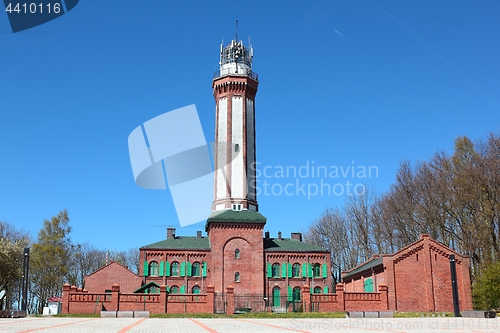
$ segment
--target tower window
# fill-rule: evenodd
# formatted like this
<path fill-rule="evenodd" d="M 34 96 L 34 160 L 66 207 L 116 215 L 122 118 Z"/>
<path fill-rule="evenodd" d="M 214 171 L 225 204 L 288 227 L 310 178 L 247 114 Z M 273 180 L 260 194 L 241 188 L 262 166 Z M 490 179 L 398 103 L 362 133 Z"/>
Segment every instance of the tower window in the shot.
<path fill-rule="evenodd" d="M 240 258 L 240 251 L 241 250 L 237 249 L 235 251 L 235 258 L 238 259 Z"/>
<path fill-rule="evenodd" d="M 240 282 L 240 274 L 241 273 L 237 272 L 235 274 L 235 282 Z"/>
<path fill-rule="evenodd" d="M 235 152 L 239 152 L 240 149 L 239 144 L 235 144 Z"/>

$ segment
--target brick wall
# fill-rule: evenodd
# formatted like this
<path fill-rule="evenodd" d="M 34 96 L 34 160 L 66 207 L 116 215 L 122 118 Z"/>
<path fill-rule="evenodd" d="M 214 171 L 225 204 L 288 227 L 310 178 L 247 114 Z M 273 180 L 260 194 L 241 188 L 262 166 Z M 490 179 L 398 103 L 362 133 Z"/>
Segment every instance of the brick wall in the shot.
<path fill-rule="evenodd" d="M 119 285 L 115 284 L 110 288 L 114 291 L 110 294 L 94 293 L 90 293 L 65 284 L 63 287 L 63 296 L 62 313 L 83 314 L 87 314 L 100 313 L 101 310 L 114 311 L 149 311 L 152 313 L 214 313 L 214 291 L 213 287 L 209 286 L 206 294 L 184 294 L 168 295 L 165 285 L 161 285 L 159 294 L 121 293 Z"/>
<path fill-rule="evenodd" d="M 111 263 L 98 270 L 91 274 L 84 277 L 84 285 L 86 290 L 91 293 L 105 293 L 106 290 L 110 290 L 110 286 L 116 283 L 120 285 L 122 291 L 126 293 L 131 293 L 141 286 L 142 279 L 130 270 L 116 262 L 112 261 Z"/>
<path fill-rule="evenodd" d="M 210 237 L 211 245 L 212 269 L 210 282 L 214 287 L 216 292 L 224 292 L 228 286 L 232 285 L 236 294 L 262 294 L 264 290 L 264 266 L 263 243 L 263 224 L 227 223 L 210 223 L 207 233 Z M 235 249 L 241 246 L 240 253 L 240 258 L 235 258 Z M 236 272 L 240 272 L 240 282 L 236 283 L 234 278 Z"/>

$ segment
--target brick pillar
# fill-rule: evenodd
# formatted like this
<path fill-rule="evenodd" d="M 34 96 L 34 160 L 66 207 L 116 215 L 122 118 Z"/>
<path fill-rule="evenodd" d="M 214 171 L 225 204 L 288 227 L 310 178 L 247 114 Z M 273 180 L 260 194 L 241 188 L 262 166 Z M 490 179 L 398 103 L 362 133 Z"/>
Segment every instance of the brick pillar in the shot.
<path fill-rule="evenodd" d="M 162 284 L 160 287 L 160 297 L 159 302 L 160 300 L 160 306 L 163 311 L 163 313 L 167 313 L 167 295 L 168 297 L 167 289 L 165 284 Z"/>
<path fill-rule="evenodd" d="M 69 284 L 67 283 L 63 285 L 62 304 L 62 314 L 69 314 L 69 302 L 70 296 L 69 298 L 70 288 L 71 288 Z"/>
<path fill-rule="evenodd" d="M 206 287 L 206 291 L 207 297 L 206 299 L 207 303 L 207 307 L 206 311 L 213 314 L 215 309 L 214 310 L 215 305 L 214 290 L 214 286 L 210 285 Z"/>
<path fill-rule="evenodd" d="M 383 311 L 387 310 L 389 309 L 388 296 L 388 289 L 387 285 L 381 284 L 378 289 L 381 294 L 381 306 L 380 310 Z"/>
<path fill-rule="evenodd" d="M 227 304 L 226 313 L 229 314 L 234 314 L 234 287 L 230 285 L 226 289 Z"/>
<path fill-rule="evenodd" d="M 341 311 L 345 312 L 345 299 L 344 290 L 344 286 L 341 282 L 336 285 L 336 289 L 337 299 L 340 309 L 338 310 Z"/>
<path fill-rule="evenodd" d="M 110 307 L 109 311 L 119 311 L 119 305 L 120 289 L 119 285 L 115 283 L 115 284 L 112 285 L 112 293 Z"/>
<path fill-rule="evenodd" d="M 73 294 L 77 292 L 77 287 L 75 286 L 71 286 L 70 289 L 70 294 Z"/>
<path fill-rule="evenodd" d="M 310 312 L 311 309 L 310 286 L 306 285 L 302 288 L 303 311 L 304 312 Z"/>

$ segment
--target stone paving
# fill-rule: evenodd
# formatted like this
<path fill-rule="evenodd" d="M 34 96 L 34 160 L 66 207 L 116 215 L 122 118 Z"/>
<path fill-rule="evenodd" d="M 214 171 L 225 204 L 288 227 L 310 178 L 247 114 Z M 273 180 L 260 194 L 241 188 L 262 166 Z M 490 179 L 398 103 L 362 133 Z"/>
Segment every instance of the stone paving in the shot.
<path fill-rule="evenodd" d="M 416 332 L 435 333 L 444 331 L 448 333 L 465 332 L 480 333 L 485 332 L 500 332 L 500 319 L 446 318 L 366 319 L 309 319 L 305 318 L 297 319 L 257 319 L 237 318 L 231 319 L 173 318 L 169 319 L 111 318 L 67 318 L 45 317 L 29 317 L 14 319 L 0 319 L 0 332 L 14 332 L 19 333 L 38 332 L 101 333 L 124 333 L 189 332 L 222 332 L 227 333 L 250 332 L 254 333 L 263 332 L 336 332 L 393 332 L 398 333 L 409 332 Z"/>

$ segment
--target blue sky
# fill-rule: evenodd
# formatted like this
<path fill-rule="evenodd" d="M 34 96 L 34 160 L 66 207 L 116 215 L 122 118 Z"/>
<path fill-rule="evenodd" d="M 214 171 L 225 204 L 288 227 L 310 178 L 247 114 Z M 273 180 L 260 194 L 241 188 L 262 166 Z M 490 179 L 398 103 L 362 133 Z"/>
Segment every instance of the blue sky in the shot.
<path fill-rule="evenodd" d="M 228 42 L 234 37 L 235 20 L 239 20 L 239 37 L 246 45 L 250 35 L 255 54 L 253 66 L 260 82 L 256 99 L 257 157 L 260 167 L 300 167 L 306 165 L 348 167 L 377 167 L 378 173 L 368 177 L 329 178 L 322 180 L 332 185 L 365 183 L 383 193 L 393 182 L 400 162 L 406 159 L 413 161 L 429 159 L 438 149 L 452 152 L 454 139 L 461 134 L 476 140 L 499 130 L 500 118 L 500 19 L 500 2 L 496 1 L 270 1 L 191 1 L 175 2 L 159 0 L 133 1 L 114 0 L 110 1 L 81 1 L 72 11 L 51 22 L 23 32 L 12 34 L 6 14 L 0 14 L 2 77 L 0 85 L 0 219 L 28 231 L 35 237 L 43 222 L 63 209 L 68 209 L 75 243 L 88 241 L 99 247 L 121 250 L 149 244 L 164 239 L 166 226 L 175 226 L 179 235 L 195 235 L 195 230 L 204 230 L 204 221 L 181 229 L 169 191 L 144 190 L 134 184 L 126 140 L 132 130 L 146 121 L 168 111 L 196 103 L 207 142 L 213 141 L 215 106 L 211 86 L 214 71 L 218 69 L 221 38 Z M 344 196 L 320 194 L 308 197 L 299 192 L 292 195 L 259 195 L 260 212 L 268 218 L 266 229 L 273 235 L 304 230 L 328 207 L 343 206 Z M 289 183 L 296 185 L 297 178 L 267 179 L 277 190 Z M 308 184 L 320 184 L 321 178 L 297 179 Z"/>

